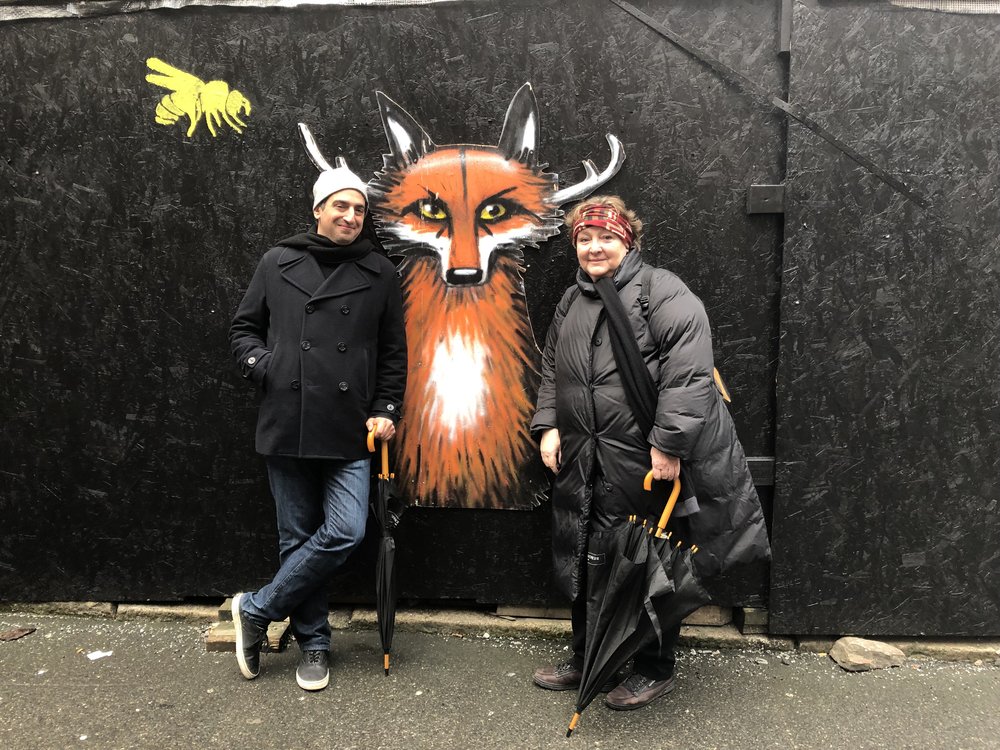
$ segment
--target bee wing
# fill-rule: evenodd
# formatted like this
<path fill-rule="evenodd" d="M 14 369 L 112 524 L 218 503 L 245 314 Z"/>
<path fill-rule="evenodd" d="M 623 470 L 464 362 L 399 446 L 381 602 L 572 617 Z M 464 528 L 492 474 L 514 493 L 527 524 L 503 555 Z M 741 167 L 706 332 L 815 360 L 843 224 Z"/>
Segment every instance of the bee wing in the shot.
<path fill-rule="evenodd" d="M 155 57 L 150 57 L 146 62 L 148 67 L 157 73 L 147 74 L 146 78 L 147 82 L 175 91 L 198 89 L 204 85 L 203 81 L 195 76 L 178 69 Z"/>

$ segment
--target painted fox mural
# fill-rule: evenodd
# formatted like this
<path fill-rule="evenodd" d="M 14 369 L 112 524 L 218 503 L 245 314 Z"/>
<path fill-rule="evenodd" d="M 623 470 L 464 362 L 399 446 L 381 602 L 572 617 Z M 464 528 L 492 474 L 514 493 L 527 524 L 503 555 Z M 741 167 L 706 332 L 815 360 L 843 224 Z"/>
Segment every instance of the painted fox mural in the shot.
<path fill-rule="evenodd" d="M 397 432 L 397 482 L 414 504 L 474 508 L 530 508 L 536 503 L 527 481 L 536 448 L 527 430 L 539 381 L 540 353 L 530 325 L 524 290 L 524 250 L 558 233 L 564 204 L 584 198 L 616 174 L 625 159 L 621 144 L 613 135 L 606 135 L 612 153 L 608 166 L 600 173 L 590 160 L 584 161 L 585 177 L 580 183 L 560 189 L 557 174 L 546 172 L 535 156 L 539 126 L 537 102 L 529 83 L 520 88 L 509 105 L 497 145 L 436 145 L 426 131 L 399 105 L 380 91 L 375 93 L 390 151 L 369 187 L 370 206 L 382 244 L 391 255 L 399 256 L 410 361 L 405 411 Z"/>

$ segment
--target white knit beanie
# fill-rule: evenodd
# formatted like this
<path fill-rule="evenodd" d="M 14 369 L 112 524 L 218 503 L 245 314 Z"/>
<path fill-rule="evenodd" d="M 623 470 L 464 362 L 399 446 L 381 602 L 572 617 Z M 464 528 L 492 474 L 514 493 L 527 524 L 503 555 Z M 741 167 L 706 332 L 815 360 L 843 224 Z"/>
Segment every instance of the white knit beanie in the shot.
<path fill-rule="evenodd" d="M 366 184 L 354 173 L 348 167 L 344 166 L 321 172 L 313 187 L 314 209 L 329 196 L 342 190 L 349 189 L 355 190 L 361 193 L 367 202 Z"/>

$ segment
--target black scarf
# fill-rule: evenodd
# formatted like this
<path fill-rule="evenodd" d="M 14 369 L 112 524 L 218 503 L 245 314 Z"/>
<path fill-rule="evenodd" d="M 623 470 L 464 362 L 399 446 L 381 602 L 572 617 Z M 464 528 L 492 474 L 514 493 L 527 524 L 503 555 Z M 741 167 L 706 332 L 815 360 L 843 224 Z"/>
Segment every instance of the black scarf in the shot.
<path fill-rule="evenodd" d="M 580 269 L 577 280 L 582 293 L 592 297 L 599 296 L 604 308 L 602 315 L 606 316 L 614 358 L 621 378 L 626 397 L 638 426 L 644 436 L 648 436 L 654 425 L 658 400 L 658 388 L 646 366 L 625 309 L 618 292 L 641 271 L 642 261 L 635 252 L 628 252 L 613 277 L 605 276 L 594 282 Z M 680 473 L 681 493 L 674 512 L 675 516 L 690 515 L 698 511 L 697 499 L 686 467 L 682 461 Z"/>
<path fill-rule="evenodd" d="M 642 268 L 642 261 L 637 251 L 631 250 L 624 257 L 613 275 L 599 278 L 596 282 L 580 268 L 577 273 L 577 283 L 583 295 L 590 297 L 600 297 L 604 308 L 602 316 L 607 318 L 613 354 L 621 377 L 627 400 L 642 434 L 648 435 L 654 424 L 658 395 L 658 390 L 645 365 L 626 311 L 617 292 L 631 281 Z"/>
<path fill-rule="evenodd" d="M 346 245 L 338 245 L 328 238 L 313 231 L 294 235 L 281 241 L 281 245 L 309 252 L 317 261 L 325 277 L 329 277 L 336 266 L 346 262 L 359 260 L 376 249 L 375 244 L 369 239 L 360 236 L 351 243 Z"/>

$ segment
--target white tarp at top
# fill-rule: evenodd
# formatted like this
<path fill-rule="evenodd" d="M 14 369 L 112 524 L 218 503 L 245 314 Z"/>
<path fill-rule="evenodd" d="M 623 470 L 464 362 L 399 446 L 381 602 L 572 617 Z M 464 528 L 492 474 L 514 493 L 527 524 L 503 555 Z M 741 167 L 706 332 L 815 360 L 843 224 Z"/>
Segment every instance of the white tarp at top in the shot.
<path fill-rule="evenodd" d="M 424 6 L 454 0 L 86 0 L 71 3 L 55 2 L 26 2 L 22 0 L 0 0 L 0 22 L 36 19 L 73 18 L 88 17 L 164 9 L 180 9 L 190 7 L 231 7 L 290 8 L 314 6 Z M 893 7 L 963 14 L 1000 14 L 1000 0 L 888 0 Z"/>
<path fill-rule="evenodd" d="M 964 14 L 1000 14 L 1000 3 L 996 0 L 890 0 L 891 4 L 896 7 Z"/>
<path fill-rule="evenodd" d="M 15 0 L 0 0 L 0 22 L 38 19 L 78 18 L 165 9 L 180 9 L 190 7 L 217 7 L 293 8 L 307 6 L 425 6 L 450 0 L 96 0 L 68 3 L 49 2 L 26 3 Z"/>

